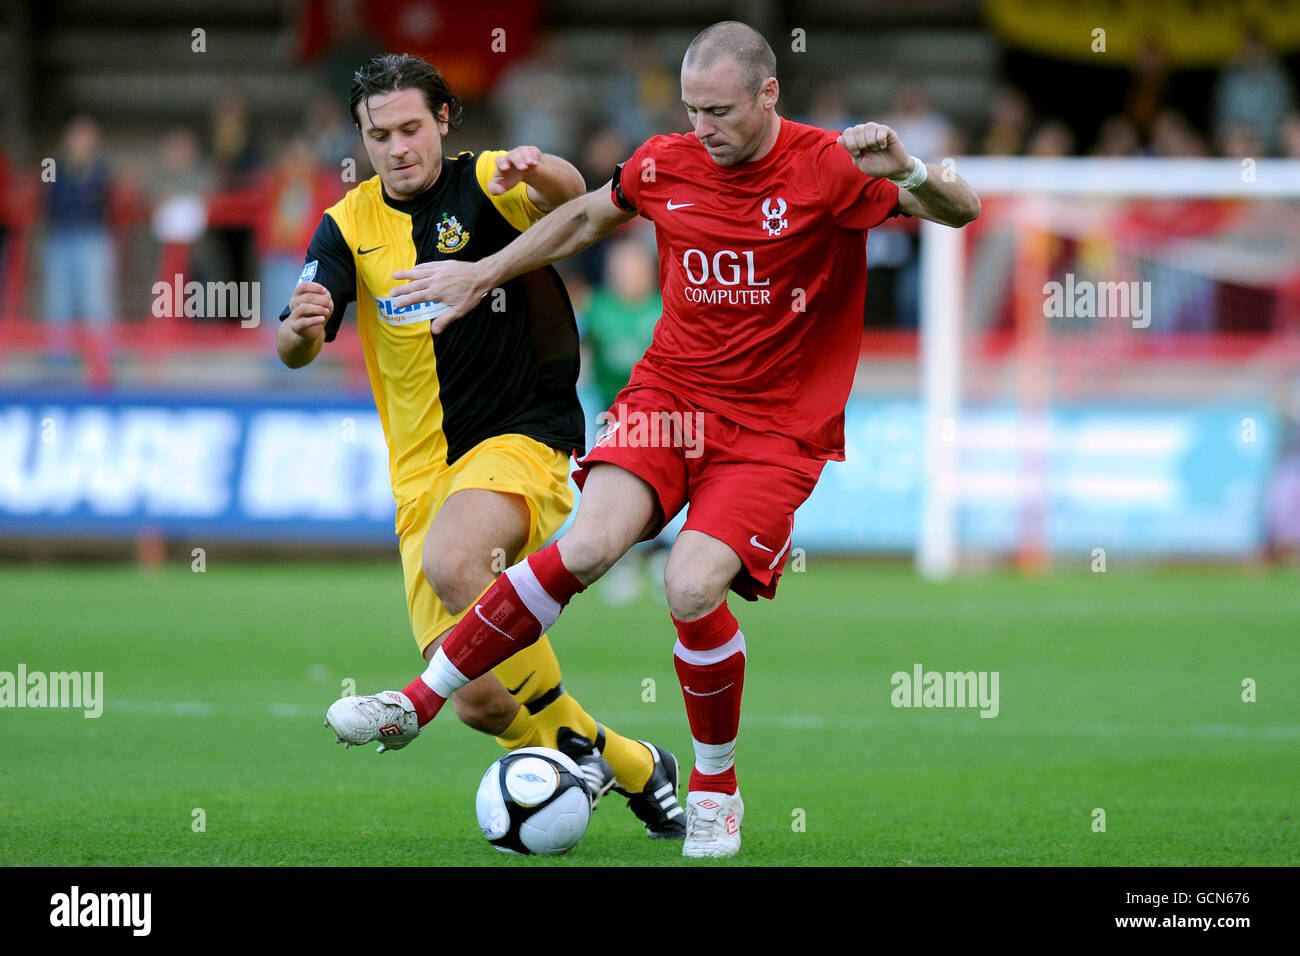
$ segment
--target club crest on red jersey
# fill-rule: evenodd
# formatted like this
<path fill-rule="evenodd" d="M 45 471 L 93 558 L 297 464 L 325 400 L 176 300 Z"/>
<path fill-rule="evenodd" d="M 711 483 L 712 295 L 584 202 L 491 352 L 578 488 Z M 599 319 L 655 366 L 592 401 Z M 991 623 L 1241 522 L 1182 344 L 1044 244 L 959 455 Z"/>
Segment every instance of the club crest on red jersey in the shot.
<path fill-rule="evenodd" d="M 763 225 L 769 236 L 774 237 L 779 236 L 784 229 L 788 228 L 788 220 L 783 218 L 787 209 L 786 201 L 779 197 L 775 198 L 775 205 L 773 205 L 773 199 L 769 197 L 763 201 L 761 209 L 764 218 Z"/>

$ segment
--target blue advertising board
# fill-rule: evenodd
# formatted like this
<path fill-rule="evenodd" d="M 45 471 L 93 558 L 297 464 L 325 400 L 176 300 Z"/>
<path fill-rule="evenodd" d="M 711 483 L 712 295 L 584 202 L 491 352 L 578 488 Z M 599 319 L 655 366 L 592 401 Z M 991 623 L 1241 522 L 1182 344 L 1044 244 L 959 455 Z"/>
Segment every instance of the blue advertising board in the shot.
<path fill-rule="evenodd" d="M 128 537 L 147 529 L 163 536 L 395 544 L 387 451 L 378 417 L 368 396 L 207 398 L 148 395 L 0 394 L 0 533 L 25 536 Z M 1246 403 L 1158 408 L 1093 404 L 1054 409 L 1033 429 L 1014 408 L 968 408 L 954 434 L 958 456 L 958 535 L 963 548 L 1013 551 L 1022 535 L 1026 501 L 1034 501 L 1050 546 L 1058 552 L 1109 546 L 1152 556 L 1245 556 L 1263 541 L 1262 503 L 1277 454 L 1278 419 L 1268 406 Z M 794 544 L 811 551 L 909 554 L 917 543 L 925 480 L 922 409 L 915 399 L 854 399 L 846 412 L 847 461 L 828 463 L 815 493 L 797 515 Z"/>

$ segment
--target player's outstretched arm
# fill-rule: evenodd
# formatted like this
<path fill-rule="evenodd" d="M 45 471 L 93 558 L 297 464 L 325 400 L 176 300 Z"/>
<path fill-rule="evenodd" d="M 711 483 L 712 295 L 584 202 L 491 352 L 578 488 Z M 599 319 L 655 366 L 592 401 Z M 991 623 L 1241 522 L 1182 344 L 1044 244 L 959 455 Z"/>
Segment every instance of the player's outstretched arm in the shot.
<path fill-rule="evenodd" d="M 432 334 L 439 334 L 452 322 L 468 313 L 488 292 L 511 278 L 568 257 L 595 243 L 635 215 L 616 206 L 610 198 L 611 183 L 561 206 L 497 253 L 476 262 L 449 261 L 418 264 L 411 269 L 394 272 L 394 279 L 410 280 L 390 292 L 396 307 L 425 302 L 441 302 L 447 307 L 431 323 Z"/>
<path fill-rule="evenodd" d="M 961 227 L 978 218 L 981 209 L 978 197 L 972 188 L 950 169 L 925 163 L 926 177 L 919 185 L 899 189 L 898 207 L 900 212 L 954 227 Z M 894 130 L 882 124 L 864 123 L 844 130 L 838 141 L 849 153 L 855 165 L 867 175 L 898 180 L 906 177 L 913 172 L 914 160 L 907 152 Z"/>
<path fill-rule="evenodd" d="M 325 335 L 325 325 L 334 309 L 332 295 L 326 287 L 315 282 L 303 281 L 296 288 L 290 301 L 290 312 L 278 328 L 276 345 L 278 354 L 282 362 L 290 368 L 298 368 L 309 364 L 319 352 Z"/>
<path fill-rule="evenodd" d="M 557 156 L 542 152 L 534 146 L 519 146 L 496 158 L 497 173 L 487 186 L 487 191 L 493 195 L 502 195 L 521 182 L 526 184 L 530 201 L 541 211 L 548 212 L 566 202 L 576 198 L 585 192 L 585 184 L 579 171 L 569 162 Z"/>

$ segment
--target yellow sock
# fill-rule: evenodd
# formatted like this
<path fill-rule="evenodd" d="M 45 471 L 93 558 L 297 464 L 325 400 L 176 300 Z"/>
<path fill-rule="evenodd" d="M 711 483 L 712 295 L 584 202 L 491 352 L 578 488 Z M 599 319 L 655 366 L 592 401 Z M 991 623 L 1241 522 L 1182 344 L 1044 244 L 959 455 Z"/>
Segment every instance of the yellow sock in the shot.
<path fill-rule="evenodd" d="M 640 793 L 645 787 L 653 770 L 654 763 L 650 750 L 640 742 L 624 737 L 605 727 L 603 754 L 614 770 L 618 786 L 630 794 Z"/>
<path fill-rule="evenodd" d="M 637 794 L 643 790 L 653 770 L 653 758 L 649 749 L 638 741 L 631 740 L 597 723 L 561 685 L 557 685 L 558 694 L 545 694 L 522 708 L 530 712 L 544 742 L 541 746 L 556 747 L 556 734 L 561 727 L 568 727 L 577 731 L 595 743 L 614 771 L 616 783 L 630 794 Z"/>
<path fill-rule="evenodd" d="M 493 672 L 511 695 L 524 705 L 541 697 L 560 684 L 561 677 L 560 668 L 548 639 L 543 635 L 537 642 L 514 655 L 494 668 Z M 555 737 L 552 729 L 548 741 L 540 746 L 555 747 Z M 584 734 L 595 734 L 594 725 L 584 730 L 574 727 Z"/>
<path fill-rule="evenodd" d="M 648 748 L 599 725 L 562 686 L 560 666 L 548 639 L 544 636 L 534 644 L 504 662 L 492 671 L 522 705 L 521 714 L 530 714 L 541 742 L 533 745 L 555 748 L 560 727 L 568 727 L 597 744 L 614 771 L 617 784 L 630 793 L 639 793 L 645 786 L 653 770 L 653 758 Z"/>
<path fill-rule="evenodd" d="M 521 706 L 512 722 L 503 734 L 495 738 L 504 749 L 511 750 L 532 746 L 542 746 L 540 734 L 536 725 L 526 708 Z"/>

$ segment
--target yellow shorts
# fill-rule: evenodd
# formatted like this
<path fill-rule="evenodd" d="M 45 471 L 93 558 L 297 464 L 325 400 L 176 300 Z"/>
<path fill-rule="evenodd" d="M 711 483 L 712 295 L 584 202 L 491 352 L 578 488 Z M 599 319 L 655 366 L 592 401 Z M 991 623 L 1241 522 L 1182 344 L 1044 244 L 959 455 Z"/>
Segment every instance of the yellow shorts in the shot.
<path fill-rule="evenodd" d="M 414 636 L 422 655 L 429 644 L 459 621 L 466 611 L 454 615 L 444 606 L 422 571 L 422 551 L 428 532 L 441 507 L 453 493 L 467 489 L 482 489 L 521 496 L 529 507 L 529 537 L 518 559 L 539 550 L 561 527 L 573 509 L 573 493 L 568 481 L 568 456 L 524 435 L 510 434 L 486 439 L 444 470 L 433 476 L 426 491 L 413 501 L 397 508 L 396 528 L 403 565 L 408 606 Z"/>

